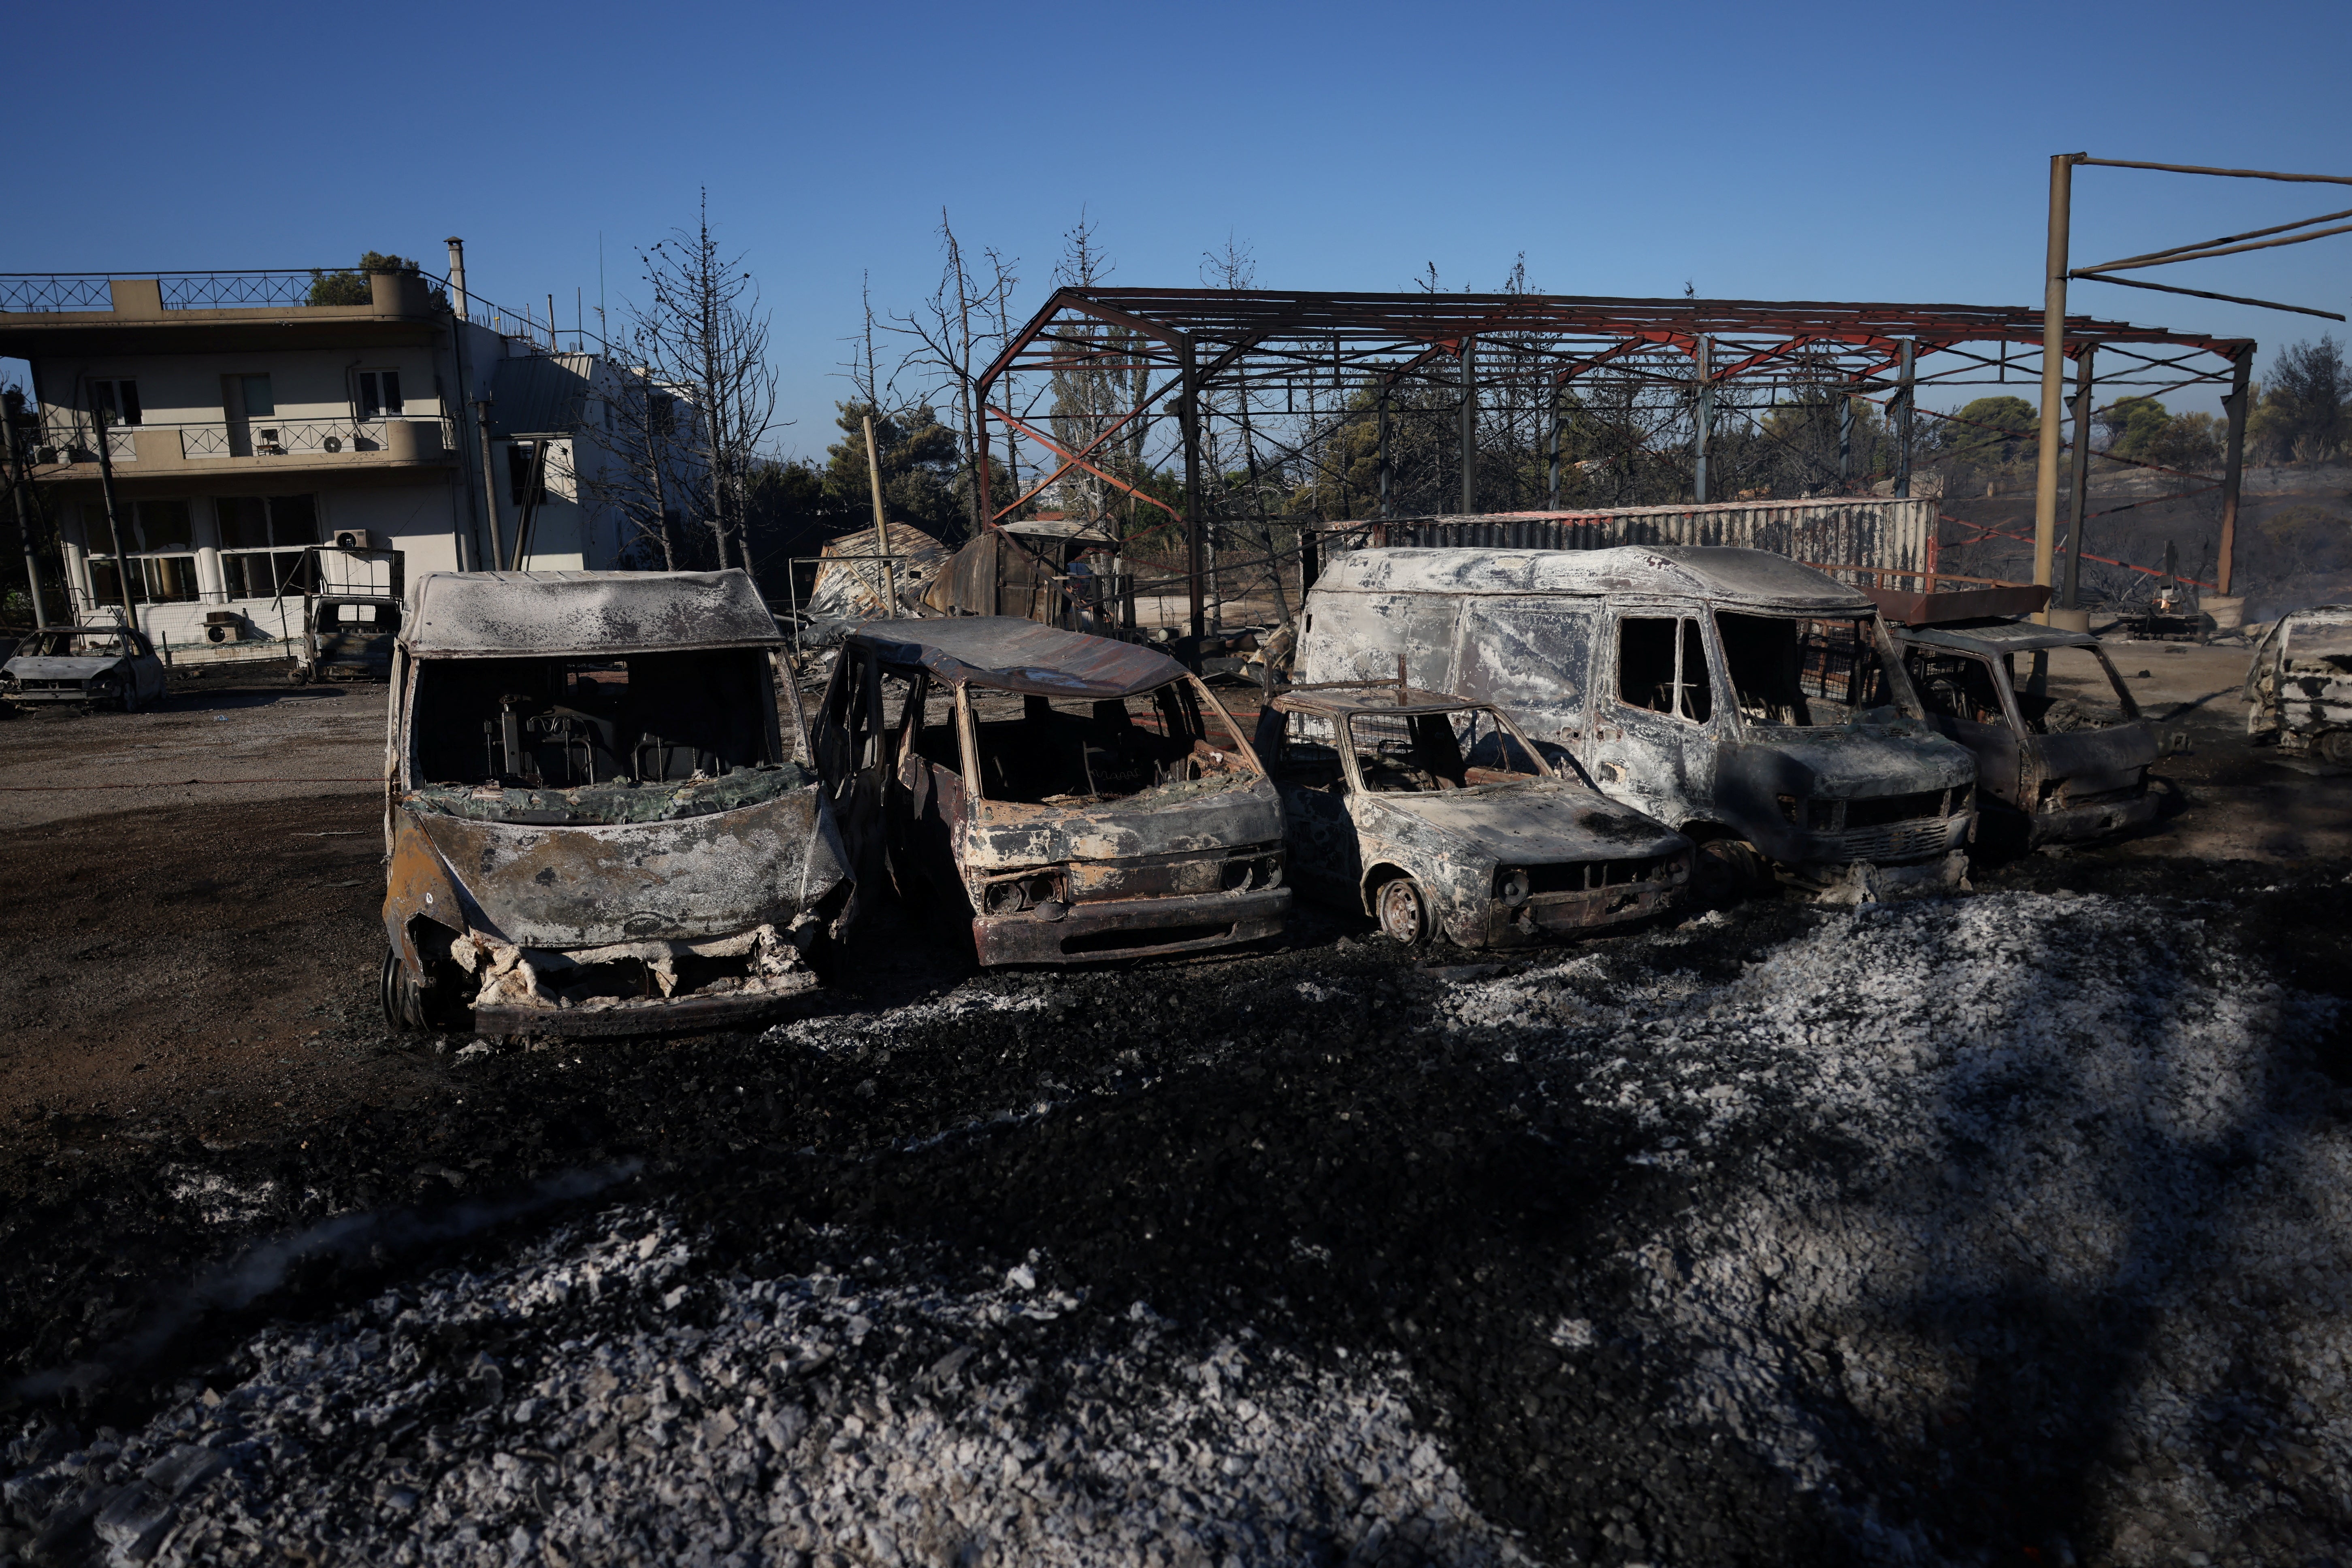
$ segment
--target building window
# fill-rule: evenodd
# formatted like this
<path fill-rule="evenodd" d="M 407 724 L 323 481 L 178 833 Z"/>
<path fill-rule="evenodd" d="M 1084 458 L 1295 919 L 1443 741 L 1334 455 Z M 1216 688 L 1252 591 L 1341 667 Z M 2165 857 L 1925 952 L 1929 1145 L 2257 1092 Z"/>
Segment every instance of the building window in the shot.
<path fill-rule="evenodd" d="M 131 595 L 133 603 L 194 603 L 200 597 L 187 501 L 169 499 L 124 503 L 118 514 L 123 543 L 131 557 Z M 83 510 L 84 535 L 92 547 L 89 566 L 93 596 L 100 605 L 122 602 L 116 559 L 111 554 L 112 537 L 102 507 L 92 503 Z"/>
<path fill-rule="evenodd" d="M 239 405 L 229 411 L 249 418 L 276 416 L 276 411 L 270 375 L 267 374 L 233 375 L 224 378 Z"/>
<path fill-rule="evenodd" d="M 111 425 L 140 426 L 142 422 L 142 411 L 134 380 L 126 379 L 93 379 L 89 383 L 90 408 L 94 412 L 103 412 Z"/>
<path fill-rule="evenodd" d="M 306 495 L 222 498 L 215 501 L 223 552 L 222 564 L 227 596 L 232 599 L 266 599 L 313 586 L 316 557 L 302 549 L 320 542 L 316 497 Z"/>
<path fill-rule="evenodd" d="M 360 416 L 363 418 L 402 416 L 404 408 L 398 372 L 394 370 L 360 371 L 358 377 Z"/>
<path fill-rule="evenodd" d="M 528 504 L 545 504 L 547 498 L 544 470 L 534 472 L 539 443 L 519 441 L 509 444 L 509 487 L 512 504 L 519 508 Z"/>

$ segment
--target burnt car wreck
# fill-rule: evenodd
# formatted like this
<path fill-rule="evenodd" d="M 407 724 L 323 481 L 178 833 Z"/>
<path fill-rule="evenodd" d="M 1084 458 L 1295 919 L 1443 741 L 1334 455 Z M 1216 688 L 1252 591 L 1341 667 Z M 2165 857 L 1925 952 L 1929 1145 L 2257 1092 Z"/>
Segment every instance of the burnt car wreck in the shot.
<path fill-rule="evenodd" d="M 2258 646 L 2241 692 L 2247 706 L 2247 734 L 2257 739 L 2273 738 L 2281 752 L 2293 754 L 2316 753 L 2324 763 L 2352 767 L 2352 605 L 2331 605 L 2294 612 L 2275 622 Z"/>
<path fill-rule="evenodd" d="M 870 875 L 884 864 L 903 899 L 967 931 L 978 962 L 1060 963 L 1213 949 L 1278 933 L 1292 894 L 1284 880 L 1281 805 L 1274 784 L 1209 689 L 1163 653 L 1024 620 L 961 617 L 869 623 L 845 641 L 814 731 L 814 755 L 857 865 Z"/>
<path fill-rule="evenodd" d="M 1255 742 L 1283 795 L 1290 875 L 1302 889 L 1375 917 L 1385 935 L 1412 947 L 1441 934 L 1460 947 L 1513 946 L 1639 920 L 1671 907 L 1690 879 L 1693 848 L 1686 838 L 1601 795 L 1575 773 L 1572 763 L 1548 763 L 1509 719 L 1491 706 L 1393 684 L 1288 691 L 1276 697 L 1262 715 Z"/>
<path fill-rule="evenodd" d="M 1748 548 L 1630 546 L 1591 550 L 1363 549 L 1338 557 L 1316 582 L 1307 604 L 1297 676 L 1309 684 L 1382 678 L 1403 658 L 1411 683 L 1491 702 L 1519 718 L 1545 754 L 1570 756 L 1604 794 L 1685 834 L 1734 881 L 1762 874 L 1767 861 L 1789 882 L 1835 897 L 1878 898 L 1960 886 L 1975 820 L 1973 757 L 1931 728 L 1874 602 L 1863 592 L 1784 557 Z"/>
<path fill-rule="evenodd" d="M 2156 819 L 2160 802 L 2148 787 L 2148 771 L 2160 755 L 2159 743 L 2095 637 L 2089 634 L 2021 621 L 1992 620 L 1895 628 L 1906 672 L 1936 729 L 1969 749 L 1976 758 L 1981 808 L 2023 836 L 2027 845 L 2084 840 L 2143 826 Z"/>
<path fill-rule="evenodd" d="M 782 746 L 773 664 L 780 636 L 748 574 L 730 572 L 430 574 L 419 580 L 393 659 L 386 775 L 387 889 L 383 1009 L 396 1026 L 568 1036 L 670 1033 L 748 1023 L 773 1014 L 816 983 L 810 952 L 850 916 L 849 864 L 822 788 Z"/>

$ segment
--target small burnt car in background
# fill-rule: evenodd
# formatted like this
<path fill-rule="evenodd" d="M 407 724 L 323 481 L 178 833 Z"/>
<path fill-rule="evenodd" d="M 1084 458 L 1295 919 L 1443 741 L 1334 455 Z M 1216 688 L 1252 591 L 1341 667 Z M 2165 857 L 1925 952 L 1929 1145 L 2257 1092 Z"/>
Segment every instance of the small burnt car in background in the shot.
<path fill-rule="evenodd" d="M 2315 752 L 2327 763 L 2352 767 L 2352 605 L 2328 605 L 2288 613 L 2275 623 L 2258 644 L 2241 693 L 2248 706 L 2247 734 L 2258 738 L 2274 737 L 2281 751 L 2294 755 Z"/>
<path fill-rule="evenodd" d="M 302 649 L 293 675 L 297 681 L 382 680 L 389 679 L 394 647 L 398 637 L 403 605 L 399 598 L 384 596 L 326 595 L 308 602 Z"/>
<path fill-rule="evenodd" d="M 751 1023 L 779 1011 L 814 983 L 812 952 L 849 919 L 849 865 L 823 789 L 783 745 L 774 661 L 780 632 L 746 573 L 521 572 L 427 574 L 418 580 L 396 647 L 391 679 L 385 814 L 389 854 L 383 1005 L 395 1026 L 565 1036 L 675 1033 Z"/>
<path fill-rule="evenodd" d="M 2156 737 L 2096 638 L 2089 634 L 2019 620 L 1999 619 L 1893 627 L 1911 682 L 1935 727 L 1976 757 L 1980 807 L 2034 844 L 2089 839 L 2145 826 L 2158 816 L 2159 800 L 2148 788 L 2148 771 L 2162 753 Z"/>
<path fill-rule="evenodd" d="M 1973 758 L 1928 726 L 1874 602 L 1862 591 L 1783 556 L 1748 548 L 1625 546 L 1589 550 L 1370 548 L 1338 556 L 1307 595 L 1297 674 L 1303 684 L 1387 678 L 1403 657 L 1412 684 L 1492 702 L 1514 715 L 1549 756 L 1570 755 L 1601 792 L 1685 834 L 1729 880 L 1748 880 L 1773 862 L 1789 881 L 1832 896 L 1884 897 L 1959 886 L 1975 817 Z"/>
<path fill-rule="evenodd" d="M 980 963 L 1067 963 L 1212 949 L 1278 933 L 1292 894 L 1284 882 L 1281 805 L 1273 784 L 1208 687 L 1160 651 L 1010 617 L 957 616 L 866 623 L 844 642 L 813 732 L 814 752 L 859 868 L 886 864 L 902 898 L 967 930 Z"/>
<path fill-rule="evenodd" d="M 56 704 L 121 707 L 126 713 L 148 707 L 163 698 L 168 686 L 165 667 L 144 633 L 117 624 L 50 627 L 26 635 L 0 671 L 0 700 L 19 707 Z"/>
<path fill-rule="evenodd" d="M 1463 947 L 1508 946 L 1642 919 L 1671 906 L 1689 881 L 1694 853 L 1689 839 L 1591 789 L 1566 762 L 1548 763 L 1511 721 L 1494 707 L 1394 683 L 1278 693 L 1262 713 L 1255 742 L 1284 798 L 1290 878 L 1303 889 L 1375 916 L 1385 935 L 1411 946 L 1440 934 Z"/>

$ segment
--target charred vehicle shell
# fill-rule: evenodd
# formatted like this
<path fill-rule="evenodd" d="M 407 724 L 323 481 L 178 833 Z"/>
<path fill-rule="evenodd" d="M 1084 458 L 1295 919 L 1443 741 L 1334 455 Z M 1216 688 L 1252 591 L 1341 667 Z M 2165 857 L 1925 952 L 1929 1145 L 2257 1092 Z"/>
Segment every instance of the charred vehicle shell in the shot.
<path fill-rule="evenodd" d="M 1298 674 L 1305 683 L 1382 679 L 1403 656 L 1412 684 L 1491 702 L 1517 717 L 1541 749 L 1573 759 L 1603 793 L 1742 861 L 1752 850 L 1814 889 L 1858 888 L 1874 896 L 1958 885 L 1975 818 L 1973 757 L 1930 728 L 1872 599 L 1820 572 L 1766 552 L 1728 547 L 1624 547 L 1591 550 L 1366 549 L 1338 557 L 1317 581 L 1307 602 Z"/>
<path fill-rule="evenodd" d="M 1210 690 L 1164 653 L 1005 616 L 870 622 L 851 634 L 837 658 L 813 738 L 821 771 L 860 867 L 886 863 L 902 896 L 968 929 L 980 963 L 1065 963 L 1209 949 L 1277 933 L 1287 908 L 1279 795 Z"/>
<path fill-rule="evenodd" d="M 1511 721 L 1493 707 L 1391 684 L 1291 692 L 1276 696 L 1261 717 L 1256 743 L 1283 795 L 1292 879 L 1301 888 L 1373 915 L 1388 935 L 1411 946 L 1439 933 L 1465 947 L 1511 946 L 1643 918 L 1675 903 L 1690 878 L 1693 848 L 1686 838 L 1591 790 L 1567 762 L 1547 763 Z"/>
<path fill-rule="evenodd" d="M 98 625 L 46 628 L 26 636 L 0 670 L 0 700 L 22 707 L 62 703 L 117 706 L 132 712 L 162 700 L 168 687 L 165 668 L 144 633 L 117 626 Z"/>
<path fill-rule="evenodd" d="M 1935 727 L 1975 754 L 1983 808 L 2023 823 L 2029 844 L 2089 839 L 2145 826 L 2156 818 L 2159 803 L 2147 779 L 2161 748 L 2096 639 L 2086 633 L 2009 619 L 1894 628 L 1910 679 Z"/>
<path fill-rule="evenodd" d="M 2258 646 L 2241 694 L 2248 706 L 2247 732 L 2255 737 L 2274 736 L 2281 751 L 2293 754 L 2315 752 L 2326 763 L 2352 766 L 2352 605 L 2335 605 L 2292 612 L 2274 624 Z"/>
<path fill-rule="evenodd" d="M 385 1011 L 396 1026 L 572 1036 L 669 1033 L 748 1023 L 779 1011 L 814 983 L 809 950 L 849 917 L 848 861 L 822 788 L 782 748 L 773 666 L 779 635 L 749 575 L 722 573 L 433 573 L 418 580 L 392 663 L 388 752 Z"/>

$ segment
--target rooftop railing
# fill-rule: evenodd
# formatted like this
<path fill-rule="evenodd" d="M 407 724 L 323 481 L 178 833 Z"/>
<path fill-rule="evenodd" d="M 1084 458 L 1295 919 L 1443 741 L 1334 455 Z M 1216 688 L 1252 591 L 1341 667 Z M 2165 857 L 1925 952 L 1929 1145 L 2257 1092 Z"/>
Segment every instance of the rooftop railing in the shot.
<path fill-rule="evenodd" d="M 184 460 L 375 453 L 392 450 L 389 424 L 436 426 L 439 442 L 418 449 L 418 455 L 436 456 L 455 449 L 455 429 L 446 420 L 432 415 L 380 415 L 360 419 L 347 416 L 315 418 L 250 417 L 243 421 L 142 422 L 137 425 L 110 424 L 106 431 L 110 461 L 118 464 L 140 462 L 142 439 L 148 444 L 148 457 Z M 21 435 L 28 458 L 38 468 L 95 463 L 97 433 L 87 421 L 52 416 Z"/>

